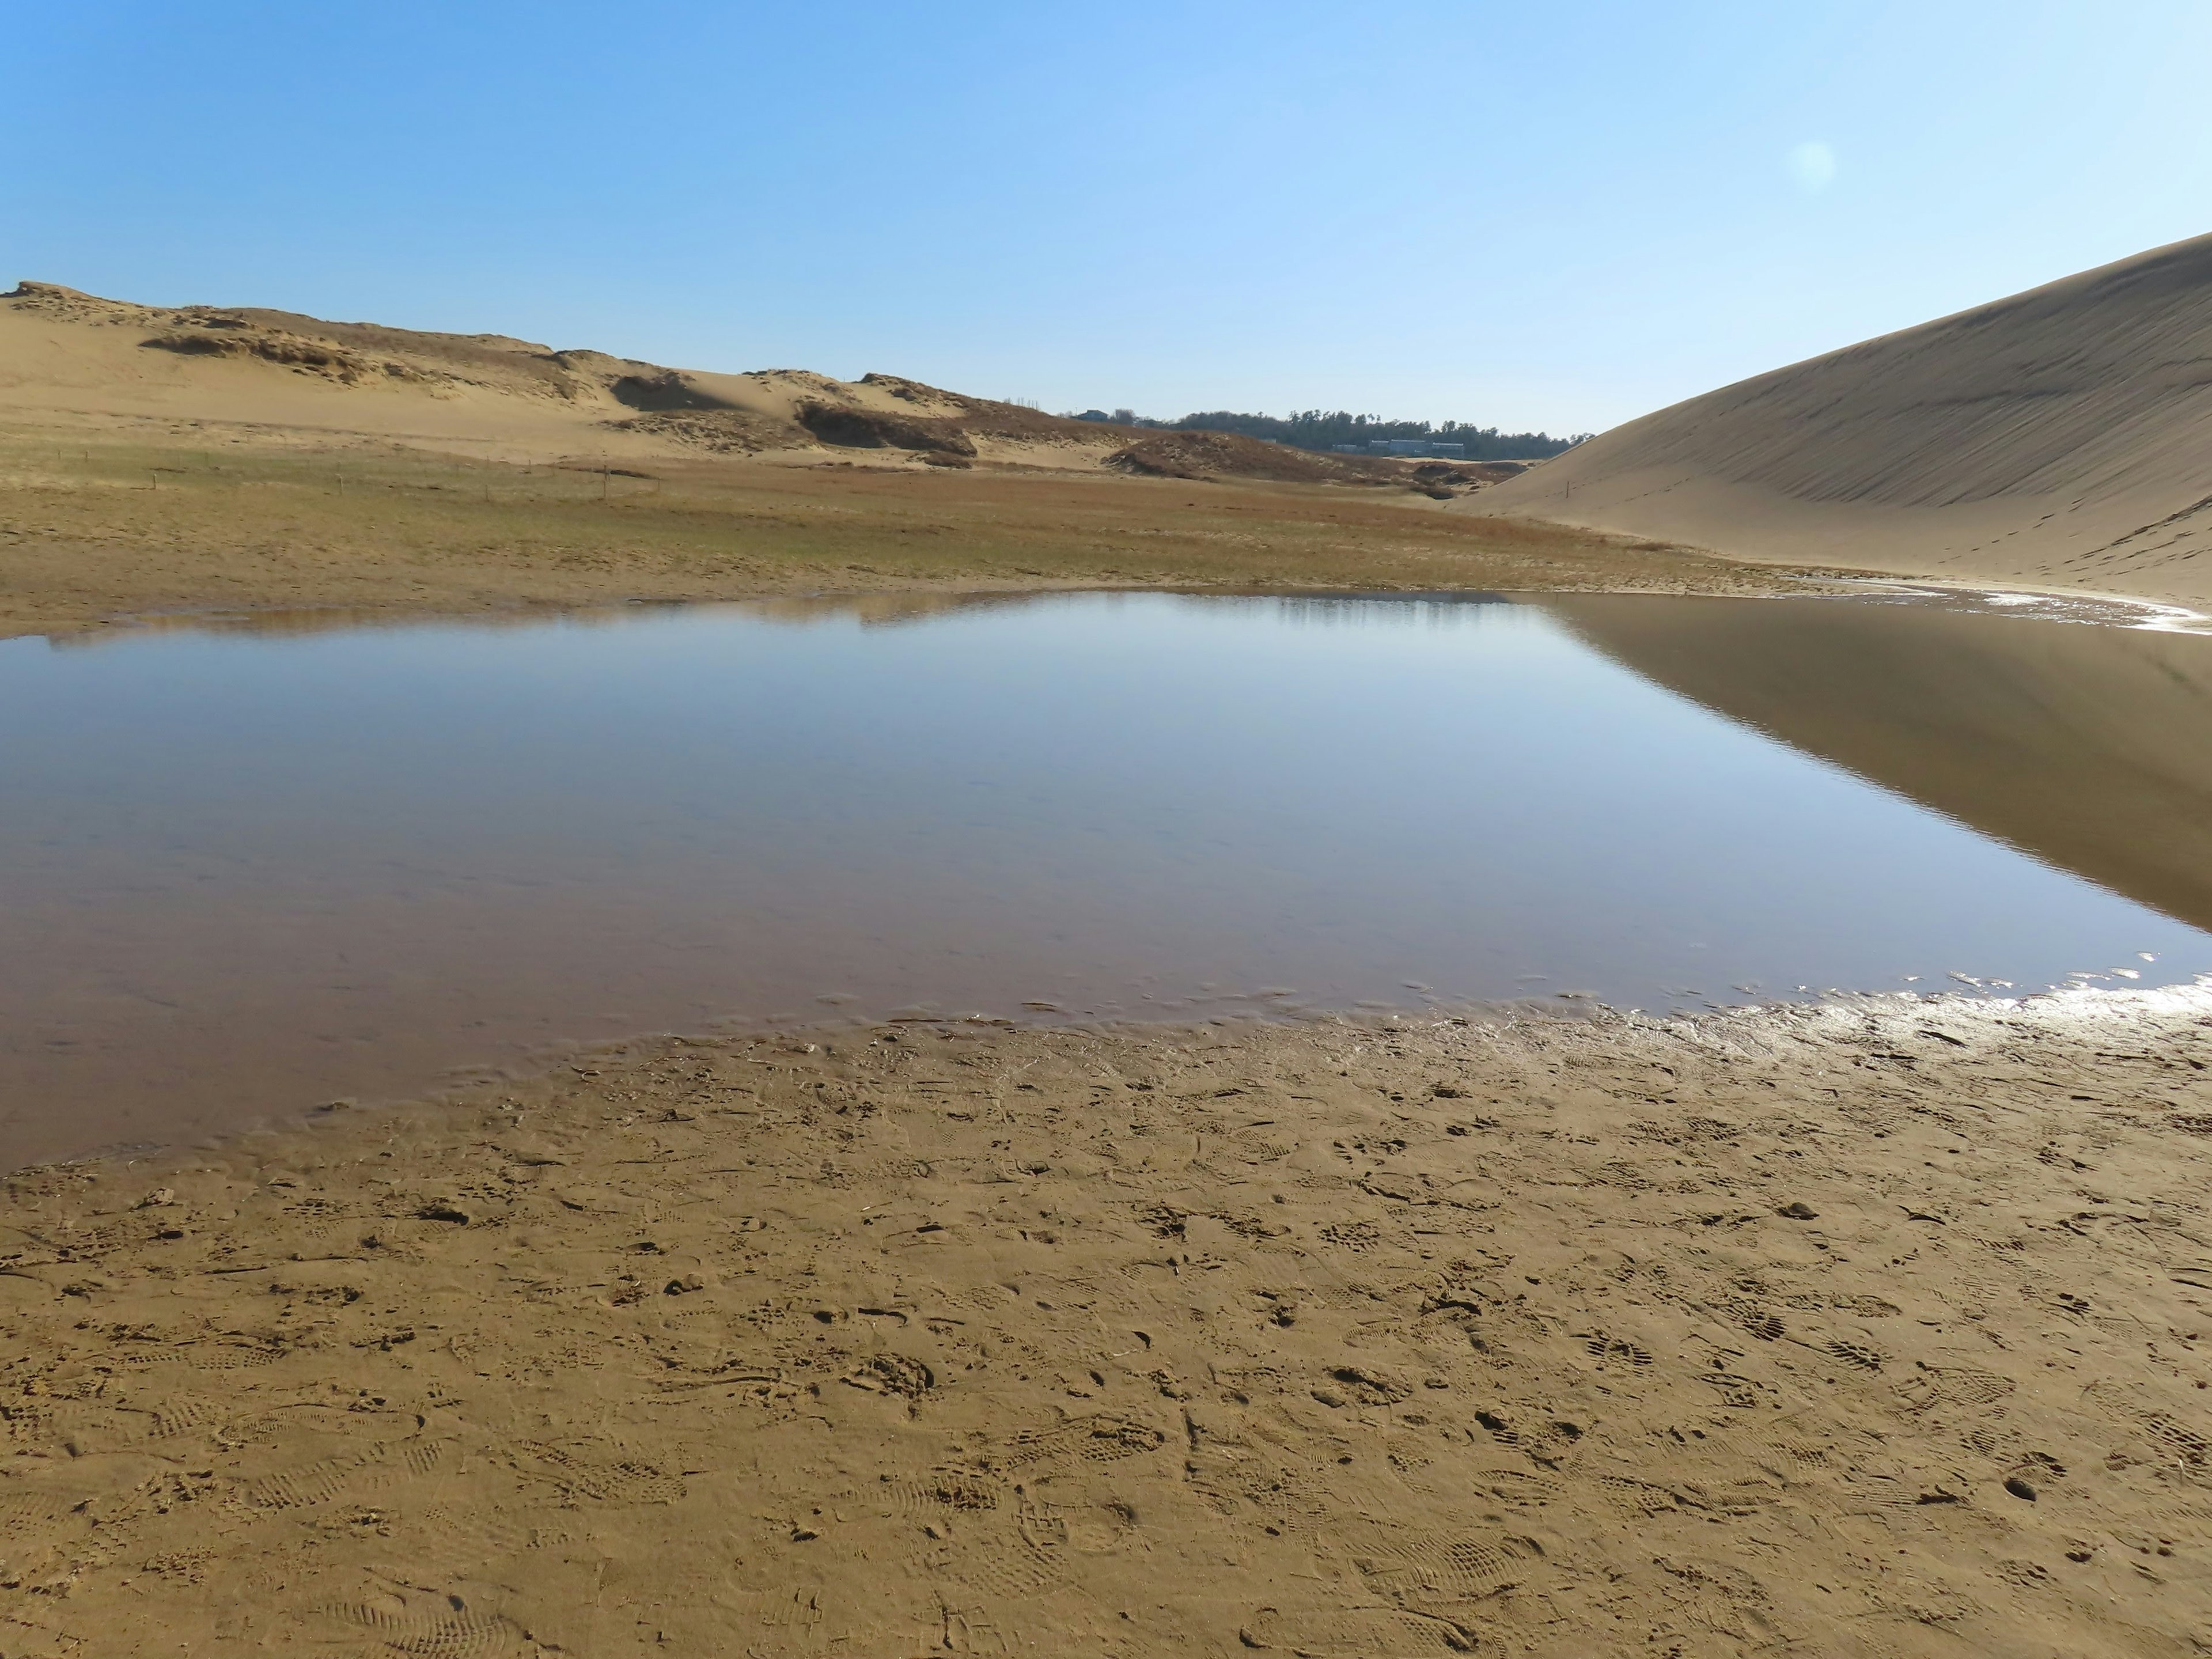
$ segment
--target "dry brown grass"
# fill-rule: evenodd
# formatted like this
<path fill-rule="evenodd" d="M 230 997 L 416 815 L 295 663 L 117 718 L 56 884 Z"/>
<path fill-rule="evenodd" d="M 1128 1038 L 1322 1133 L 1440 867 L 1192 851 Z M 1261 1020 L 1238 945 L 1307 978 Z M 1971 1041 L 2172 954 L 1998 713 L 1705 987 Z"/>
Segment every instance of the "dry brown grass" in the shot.
<path fill-rule="evenodd" d="M 0 631 L 17 633 L 86 626 L 115 617 L 179 611 L 316 606 L 435 611 L 912 586 L 1118 584 L 1735 592 L 1768 587 L 1771 576 L 1706 556 L 1546 525 L 1442 514 L 1420 501 L 1329 487 L 1101 477 L 1034 469 L 932 471 L 862 463 L 799 466 L 727 457 L 659 463 L 626 473 L 501 465 L 383 446 L 302 448 L 301 436 L 210 435 L 207 447 L 58 437 L 21 428 L 0 433 Z"/>

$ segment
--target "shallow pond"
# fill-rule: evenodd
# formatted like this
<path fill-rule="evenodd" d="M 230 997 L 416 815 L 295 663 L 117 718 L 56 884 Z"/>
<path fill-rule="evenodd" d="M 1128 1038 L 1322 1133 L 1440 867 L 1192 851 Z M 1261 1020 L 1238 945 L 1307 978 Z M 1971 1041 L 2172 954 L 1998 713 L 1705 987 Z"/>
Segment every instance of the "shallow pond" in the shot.
<path fill-rule="evenodd" d="M 1236 1015 L 1257 1010 L 1586 998 L 1656 1010 L 1851 990 L 2168 981 L 2212 969 L 2212 641 L 1923 603 L 1570 597 L 1330 599 L 1090 593 L 629 610 L 502 625 L 338 626 L 307 618 L 0 642 L 0 1163 L 229 1127 L 333 1097 L 407 1093 L 457 1066 L 512 1063 L 550 1044 L 639 1031 L 911 1011 L 1037 1017 Z"/>

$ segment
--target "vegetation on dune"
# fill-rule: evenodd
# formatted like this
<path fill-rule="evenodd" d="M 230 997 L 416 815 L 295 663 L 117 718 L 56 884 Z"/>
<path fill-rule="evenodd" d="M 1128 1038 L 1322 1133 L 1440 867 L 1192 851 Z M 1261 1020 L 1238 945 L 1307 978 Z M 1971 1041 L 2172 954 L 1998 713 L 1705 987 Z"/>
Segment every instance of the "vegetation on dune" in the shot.
<path fill-rule="evenodd" d="M 1765 590 L 1767 578 L 1680 549 L 1623 542 L 1564 526 L 1437 512 L 1403 496 L 1314 483 L 915 469 L 852 462 L 784 467 L 714 456 L 659 460 L 644 468 L 498 463 L 361 441 L 327 450 L 267 447 L 211 430 L 172 445 L 0 427 L 0 635 L 92 624 L 106 617 L 235 607 L 366 607 L 418 612 L 880 588 L 1098 583 L 1399 588 Z"/>
<path fill-rule="evenodd" d="M 1389 420 L 1345 411 L 1302 410 L 1283 417 L 1224 410 L 1193 412 L 1173 421 L 1149 420 L 1125 409 L 1110 411 L 1087 410 L 1075 418 L 1136 427 L 1228 432 L 1310 451 L 1326 452 L 1339 445 L 1413 439 L 1462 444 L 1468 460 L 1537 460 L 1559 453 L 1589 437 L 1586 433 L 1562 438 L 1542 433 L 1504 433 L 1499 428 L 1449 420 L 1438 424 L 1423 421 Z"/>

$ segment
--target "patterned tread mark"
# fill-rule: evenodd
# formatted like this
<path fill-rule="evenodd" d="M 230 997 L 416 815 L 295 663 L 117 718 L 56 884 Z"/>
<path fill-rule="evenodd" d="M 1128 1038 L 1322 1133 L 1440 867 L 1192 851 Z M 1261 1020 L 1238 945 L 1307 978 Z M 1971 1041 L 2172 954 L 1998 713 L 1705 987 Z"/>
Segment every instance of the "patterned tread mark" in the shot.
<path fill-rule="evenodd" d="M 147 1353 L 126 1355 L 124 1362 L 134 1367 L 177 1363 L 201 1370 L 223 1372 L 269 1366 L 287 1357 L 289 1350 L 283 1346 L 255 1341 L 232 1340 L 190 1342 Z"/>
<path fill-rule="evenodd" d="M 1719 1429 L 1693 1431 L 1684 1438 L 1675 1455 L 1674 1472 L 1684 1484 L 1718 1503 L 1731 1504 L 1756 1499 L 1787 1480 L 1799 1460 L 1753 1427 L 1740 1430 Z"/>
<path fill-rule="evenodd" d="M 188 1587 L 197 1586 L 204 1583 L 207 1566 L 216 1559 L 216 1552 L 209 1548 L 195 1548 L 171 1552 L 149 1558 L 141 1563 L 141 1570 L 174 1584 Z"/>
<path fill-rule="evenodd" d="M 1340 1310 L 1371 1309 L 1376 1303 L 1386 1299 L 1381 1293 L 1360 1284 L 1317 1286 L 1275 1286 L 1259 1292 L 1264 1298 L 1279 1303 L 1316 1306 Z"/>
<path fill-rule="evenodd" d="M 1801 1468 L 1826 1468 L 1829 1464 L 1831 1449 L 1814 1443 L 1778 1436 L 1767 1443 L 1790 1463 Z"/>
<path fill-rule="evenodd" d="M 1867 1346 L 1844 1340 L 1832 1340 L 1824 1345 L 1824 1351 L 1832 1356 L 1856 1368 L 1870 1372 L 1881 1371 L 1885 1363 L 1885 1357 L 1877 1351 Z"/>
<path fill-rule="evenodd" d="M 1350 1390 L 1360 1403 L 1372 1405 L 1395 1404 L 1409 1397 L 1413 1391 L 1408 1385 L 1373 1370 L 1351 1366 L 1338 1366 L 1328 1373 L 1330 1379 Z"/>
<path fill-rule="evenodd" d="M 1759 1404 L 1759 1386 L 1742 1376 L 1719 1370 L 1709 1370 L 1695 1374 L 1698 1380 L 1717 1389 L 1722 1406 L 1733 1409 L 1749 1409 Z"/>
<path fill-rule="evenodd" d="M 966 1470 L 945 1469 L 921 1476 L 895 1479 L 887 1484 L 894 1503 L 910 1511 L 923 1514 L 945 1510 L 980 1514 L 1000 1508 L 1005 1498 L 1005 1488 L 995 1479 Z"/>
<path fill-rule="evenodd" d="M 1388 1607 L 1364 1608 L 1322 1607 L 1282 1609 L 1261 1607 L 1240 1627 L 1240 1639 L 1246 1647 L 1278 1650 L 1306 1659 L 1400 1659 L 1403 1656 L 1480 1651 L 1478 1635 L 1451 1620 Z"/>
<path fill-rule="evenodd" d="M 457 1508 L 444 1504 L 426 1505 L 414 1515 L 415 1530 L 450 1554 L 474 1565 L 571 1540 L 567 1528 L 538 1523 L 529 1513 Z"/>
<path fill-rule="evenodd" d="M 1128 1419 L 1103 1414 L 1074 1420 L 1058 1427 L 1017 1435 L 992 1453 L 988 1463 L 1013 1471 L 1053 1462 L 1073 1461 L 1105 1462 L 1156 1451 L 1166 1443 L 1162 1431 Z"/>
<path fill-rule="evenodd" d="M 1405 1606 L 1417 1610 L 1429 1606 L 1462 1604 L 1484 1597 L 1523 1580 L 1532 1552 L 1509 1540 L 1460 1537 L 1395 1540 L 1367 1555 L 1354 1554 L 1352 1560 L 1370 1584 Z"/>
<path fill-rule="evenodd" d="M 571 1504 L 583 1500 L 615 1506 L 636 1506 L 673 1503 L 683 1498 L 689 1490 L 684 1481 L 643 1462 L 630 1460 L 597 1461 L 580 1458 L 560 1447 L 526 1442 L 520 1450 L 537 1466 L 533 1472 L 552 1480 Z"/>
<path fill-rule="evenodd" d="M 1566 1489 L 1563 1483 L 1524 1469 L 1492 1468 L 1474 1471 L 1470 1479 L 1504 1501 L 1514 1504 L 1542 1505 L 1563 1496 Z"/>
<path fill-rule="evenodd" d="M 72 1505 L 67 1499 L 41 1492 L 9 1492 L 0 1489 L 0 1538 L 13 1546 L 40 1541 L 69 1528 L 68 1517 Z"/>
<path fill-rule="evenodd" d="M 1922 1411 L 1945 1403 L 1978 1407 L 1991 1405 L 2011 1395 L 2017 1385 L 2002 1376 L 1971 1366 L 1936 1367 L 1924 1365 L 1919 1375 L 1898 1385 L 1910 1408 Z"/>
<path fill-rule="evenodd" d="M 1675 1493 L 1665 1487 L 1631 1477 L 1602 1474 L 1596 1481 L 1603 1495 L 1632 1516 L 1648 1517 L 1673 1511 L 1681 1506 Z"/>
<path fill-rule="evenodd" d="M 2184 1425 L 2169 1414 L 2160 1411 L 2137 1413 L 2137 1420 L 2152 1438 L 2192 1468 L 2201 1468 L 2212 1460 L 2212 1443 L 2201 1434 Z"/>
<path fill-rule="evenodd" d="M 1902 1310 L 1899 1306 L 1876 1296 L 1861 1294 L 1844 1297 L 1832 1300 L 1828 1304 L 1831 1308 L 1863 1318 L 1891 1317 L 1900 1315 Z"/>
<path fill-rule="evenodd" d="M 399 1654 L 408 1659 L 502 1659 L 525 1651 L 520 1629 L 503 1617 L 471 1608 L 458 1595 L 437 1599 L 412 1594 L 404 1600 L 351 1604 L 326 1610 L 325 1617 L 368 1636 L 372 1644 L 368 1651 L 380 1656 Z"/>
<path fill-rule="evenodd" d="M 925 1363 L 905 1356 L 888 1353 L 870 1357 L 842 1380 L 866 1391 L 898 1395 L 909 1400 L 920 1399 L 935 1386 L 935 1375 Z"/>
<path fill-rule="evenodd" d="M 444 1442 L 410 1441 L 361 1455 L 331 1458 L 252 1479 L 245 1483 L 242 1494 L 248 1504 L 258 1509 L 280 1510 L 320 1505 L 349 1493 L 381 1489 L 409 1478 L 430 1473 L 443 1461 L 447 1449 Z"/>
<path fill-rule="evenodd" d="M 1730 1297 L 1720 1304 L 1720 1309 L 1729 1321 L 1758 1340 L 1770 1341 L 1778 1340 L 1786 1334 L 1786 1327 L 1779 1316 L 1755 1304 Z"/>
<path fill-rule="evenodd" d="M 171 1400 L 155 1409 L 150 1433 L 155 1438 L 169 1438 L 205 1428 L 223 1419 L 224 1411 L 216 1401 L 204 1398 L 188 1397 Z"/>
<path fill-rule="evenodd" d="M 1024 1499 L 995 1517 L 987 1529 L 973 1530 L 934 1555 L 928 1564 L 932 1570 L 951 1582 L 994 1597 L 1016 1598 L 1032 1595 L 1056 1583 L 1066 1571 L 1067 1530 L 1064 1523 Z"/>
<path fill-rule="evenodd" d="M 1583 1339 L 1585 1348 L 1592 1358 L 1604 1363 L 1624 1363 L 1640 1369 L 1653 1364 L 1653 1355 L 1639 1344 L 1599 1331 L 1587 1334 Z"/>
<path fill-rule="evenodd" d="M 1375 1249 L 1383 1242 L 1382 1230 L 1373 1222 L 1330 1223 L 1319 1230 L 1319 1237 L 1325 1242 L 1343 1249 L 1361 1252 Z"/>

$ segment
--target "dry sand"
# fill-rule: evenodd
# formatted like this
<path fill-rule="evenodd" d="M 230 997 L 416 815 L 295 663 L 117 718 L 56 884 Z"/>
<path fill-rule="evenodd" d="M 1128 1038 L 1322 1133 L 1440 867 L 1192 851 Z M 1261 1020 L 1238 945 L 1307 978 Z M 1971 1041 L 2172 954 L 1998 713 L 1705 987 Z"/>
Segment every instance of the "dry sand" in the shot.
<path fill-rule="evenodd" d="M 1688 544 L 1749 559 L 1848 564 L 1954 580 L 2129 593 L 2199 607 L 2212 596 L 2212 235 L 2163 247 L 2045 287 L 1752 379 L 1632 421 L 1453 510 L 1516 514 Z"/>
<path fill-rule="evenodd" d="M 2212 1609 L 2212 1417 L 2203 1404 L 2212 1325 L 2212 994 L 2187 990 L 1991 1006 L 1929 999 L 1662 1022 L 1462 1019 L 1086 1032 L 919 1025 L 608 1049 L 543 1081 L 484 1085 L 450 1105 L 340 1116 L 161 1164 L 48 1169 L 13 1179 L 4 1242 L 0 1652 L 17 1656 L 273 1651 L 371 1655 L 1065 1653 L 2080 1655 L 2198 1653 Z"/>

